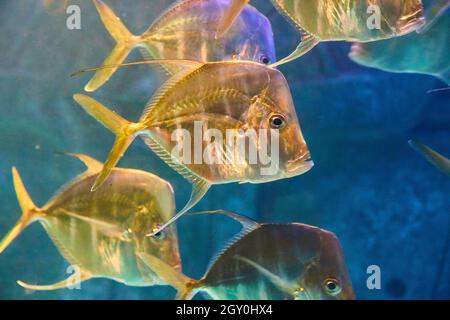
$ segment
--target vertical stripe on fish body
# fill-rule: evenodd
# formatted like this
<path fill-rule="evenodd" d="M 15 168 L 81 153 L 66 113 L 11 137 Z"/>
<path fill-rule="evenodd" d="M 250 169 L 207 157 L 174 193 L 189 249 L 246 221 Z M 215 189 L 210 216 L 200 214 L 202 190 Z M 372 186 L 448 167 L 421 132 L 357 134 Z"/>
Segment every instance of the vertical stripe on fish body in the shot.
<path fill-rule="evenodd" d="M 313 1 L 307 0 L 272 0 L 282 13 L 298 27 L 322 41 L 338 40 L 355 41 L 365 42 L 388 38 L 408 33 L 417 29 L 425 22 L 423 8 L 422 4 L 420 0 L 400 0 L 396 1 L 386 0 L 317 0 Z M 379 8 L 380 18 L 380 28 L 369 28 L 368 21 L 373 14 L 377 14 L 377 11 L 372 11 L 372 8 Z"/>

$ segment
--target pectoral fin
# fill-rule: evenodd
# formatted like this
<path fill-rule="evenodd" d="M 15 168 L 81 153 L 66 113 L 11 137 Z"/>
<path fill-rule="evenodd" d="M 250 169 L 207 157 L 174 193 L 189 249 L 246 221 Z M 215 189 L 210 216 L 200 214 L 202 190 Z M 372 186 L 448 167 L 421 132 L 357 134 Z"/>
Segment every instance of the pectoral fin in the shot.
<path fill-rule="evenodd" d="M 317 45 L 320 41 L 319 39 L 310 34 L 306 33 L 305 32 L 303 36 L 301 42 L 295 50 L 295 51 L 285 58 L 271 65 L 271 67 L 277 67 L 283 64 L 290 62 L 299 58 L 307 53 Z"/>
<path fill-rule="evenodd" d="M 92 278 L 92 276 L 88 273 L 82 271 L 79 273 L 75 273 L 71 275 L 66 279 L 51 285 L 34 285 L 28 284 L 19 280 L 17 283 L 21 286 L 26 289 L 37 291 L 49 291 L 61 289 L 69 289 L 74 288 L 81 283 Z"/>

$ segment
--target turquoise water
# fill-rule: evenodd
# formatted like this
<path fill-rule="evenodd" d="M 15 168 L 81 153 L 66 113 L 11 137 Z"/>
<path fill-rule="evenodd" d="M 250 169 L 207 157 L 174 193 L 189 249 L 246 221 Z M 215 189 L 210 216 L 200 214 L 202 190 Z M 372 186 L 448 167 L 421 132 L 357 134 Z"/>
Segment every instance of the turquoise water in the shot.
<path fill-rule="evenodd" d="M 227 185 L 214 187 L 196 208 L 202 210 L 223 208 L 241 213 L 263 222 L 303 222 L 332 230 L 341 240 L 357 297 L 363 299 L 450 299 L 450 201 L 450 179 L 431 166 L 408 146 L 407 141 L 414 138 L 450 156 L 450 91 L 427 93 L 431 89 L 442 88 L 446 84 L 429 76 L 386 73 L 358 66 L 347 58 L 350 44 L 328 43 L 320 45 L 302 59 L 280 68 L 290 83 L 303 131 L 316 164 L 312 171 L 300 177 L 263 185 Z M 3 35 L 0 39 L 0 133 L 0 235 L 6 233 L 19 217 L 20 211 L 13 191 L 10 168 L 17 165 L 32 197 L 38 205 L 43 205 L 59 187 L 85 169 L 75 160 L 59 155 L 61 151 L 82 152 L 104 160 L 113 143 L 113 135 L 87 115 L 72 101 L 72 94 L 81 91 L 89 76 L 69 77 L 72 72 L 84 67 L 99 65 L 115 44 L 101 23 L 91 1 L 69 1 L 81 6 L 82 30 L 67 30 L 66 14 L 44 12 L 38 0 L 0 1 L 0 18 Z M 17 279 L 31 283 L 48 284 L 65 278 L 67 265 L 40 226 L 35 224 L 25 231 L 0 257 L 0 299 L 161 299 L 173 297 L 174 291 L 168 287 L 132 288 L 106 280 L 93 280 L 82 284 L 82 290 L 63 290 L 42 293 L 26 291 L 15 283 Z M 195 279 L 202 276 L 212 255 L 239 230 L 239 226 L 223 217 L 184 217 L 178 225 L 184 272 Z M 106 86 L 92 95 L 128 119 L 137 119 L 147 101 L 162 82 L 161 73 L 144 66 L 119 70 Z M 140 141 L 135 141 L 120 166 L 142 168 L 158 174 L 173 184 L 177 195 L 177 207 L 181 208 L 189 196 L 190 185 L 167 166 Z M 107 2 L 122 17 L 125 24 L 136 34 L 142 33 L 171 1 L 155 0 L 111 1 Z M 270 4 L 260 0 L 254 4 L 273 21 L 278 57 L 286 56 L 298 43 L 298 34 Z M 382 290 L 368 290 L 366 268 L 371 265 L 381 266 Z M 136 51 L 129 60 L 141 59 Z"/>

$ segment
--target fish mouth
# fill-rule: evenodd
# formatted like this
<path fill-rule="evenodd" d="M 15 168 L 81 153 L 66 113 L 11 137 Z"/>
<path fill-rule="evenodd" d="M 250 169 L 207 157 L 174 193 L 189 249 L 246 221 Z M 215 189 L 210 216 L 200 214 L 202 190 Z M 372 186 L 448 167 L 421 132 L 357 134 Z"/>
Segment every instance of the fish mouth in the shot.
<path fill-rule="evenodd" d="M 309 152 L 308 152 L 293 160 L 288 161 L 286 167 L 286 172 L 288 177 L 296 176 L 308 172 L 314 165 L 314 163 Z"/>

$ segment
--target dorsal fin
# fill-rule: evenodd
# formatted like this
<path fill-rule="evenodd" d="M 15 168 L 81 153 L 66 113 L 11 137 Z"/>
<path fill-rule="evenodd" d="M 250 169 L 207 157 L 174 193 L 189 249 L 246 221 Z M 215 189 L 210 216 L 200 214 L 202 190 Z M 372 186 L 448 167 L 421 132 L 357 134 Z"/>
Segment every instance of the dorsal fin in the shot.
<path fill-rule="evenodd" d="M 71 274 L 68 278 L 64 280 L 51 285 L 34 285 L 28 284 L 19 280 L 17 283 L 24 288 L 31 290 L 38 291 L 48 291 L 62 289 L 67 289 L 72 288 L 87 280 L 91 279 L 92 275 L 88 272 L 81 270 L 80 273 Z"/>
<path fill-rule="evenodd" d="M 220 214 L 228 216 L 237 221 L 242 225 L 243 229 L 238 233 L 224 246 L 215 254 L 211 258 L 207 268 L 208 273 L 215 261 L 219 259 L 226 251 L 236 243 L 246 236 L 251 232 L 261 226 L 260 224 L 252 220 L 247 217 L 228 211 L 222 210 L 217 210 L 213 211 L 205 211 L 186 214 L 189 216 L 208 214 Z"/>
<path fill-rule="evenodd" d="M 77 158 L 86 165 L 88 174 L 89 173 L 94 174 L 100 173 L 102 169 L 104 164 L 94 158 L 91 157 L 83 154 L 71 153 L 63 153 L 66 155 L 72 157 Z"/>
<path fill-rule="evenodd" d="M 219 210 L 207 211 L 196 212 L 190 213 L 188 214 L 193 216 L 196 215 L 217 214 L 225 215 L 237 221 L 242 225 L 243 229 L 248 230 L 246 231 L 257 229 L 260 225 L 260 224 L 249 218 L 233 212 L 220 209 Z"/>
<path fill-rule="evenodd" d="M 423 155 L 430 163 L 440 170 L 448 175 L 450 175 L 450 160 L 446 158 L 442 155 L 438 153 L 430 148 L 422 144 L 412 140 L 410 140 L 409 143 L 412 148 Z"/>

